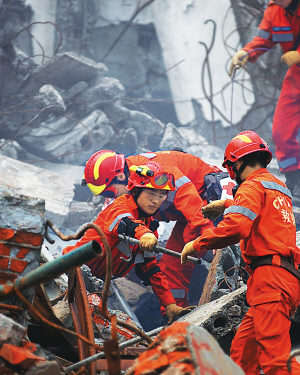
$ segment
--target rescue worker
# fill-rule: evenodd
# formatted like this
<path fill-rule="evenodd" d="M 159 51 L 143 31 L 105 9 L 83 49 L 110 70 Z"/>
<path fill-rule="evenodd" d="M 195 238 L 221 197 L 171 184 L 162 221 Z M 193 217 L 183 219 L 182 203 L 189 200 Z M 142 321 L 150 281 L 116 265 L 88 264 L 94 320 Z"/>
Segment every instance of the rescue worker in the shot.
<path fill-rule="evenodd" d="M 130 193 L 117 198 L 99 214 L 94 223 L 100 226 L 106 236 L 112 251 L 112 276 L 117 277 L 124 277 L 134 266 L 137 276 L 143 280 L 145 285 L 151 285 L 161 304 L 165 309 L 166 315 L 170 322 L 174 316 L 190 311 L 177 306 L 170 290 L 165 276 L 160 270 L 157 259 L 152 251 L 157 242 L 157 227 L 156 222 L 152 217 L 162 203 L 166 200 L 168 193 L 175 190 L 174 176 L 157 163 L 150 162 L 142 166 L 131 166 L 132 172 L 128 182 L 127 189 Z M 103 257 L 94 259 L 87 264 L 90 268 L 93 275 L 104 280 L 106 269 L 106 259 L 105 254 Z M 90 241 L 95 240 L 101 244 L 101 238 L 94 229 L 89 229 L 79 241 L 73 246 L 66 247 L 62 253 L 66 253 Z M 122 233 L 139 240 L 139 246 L 130 244 L 130 251 L 126 244 L 119 239 L 118 235 Z"/>
<path fill-rule="evenodd" d="M 252 41 L 246 45 L 233 56 L 228 74 L 232 76 L 235 67 L 245 66 L 248 61 L 255 62 L 259 56 L 266 52 L 266 49 L 270 49 L 278 43 L 280 44 L 284 52 L 284 54 L 281 59 L 289 68 L 283 82 L 281 92 L 279 96 L 273 120 L 273 127 L 272 131 L 276 149 L 275 152 L 280 169 L 286 175 L 286 183 L 293 196 L 296 196 L 295 204 L 300 202 L 300 146 L 299 142 L 300 120 L 300 66 L 298 65 L 300 62 L 300 0 L 275 0 L 270 2 L 266 10 L 262 21 L 259 26 L 258 36 L 254 37 Z"/>
<path fill-rule="evenodd" d="M 297 266 L 300 262 L 300 254 L 296 244 L 296 229 L 292 206 L 291 194 L 284 183 L 271 174 L 266 168 L 272 159 L 272 155 L 265 141 L 256 133 L 252 131 L 244 131 L 235 136 L 228 144 L 225 151 L 223 166 L 227 168 L 231 178 L 235 179 L 239 185 L 233 200 L 221 200 L 212 202 L 203 209 L 204 217 L 215 217 L 224 212 L 224 218 L 215 229 L 209 228 L 203 232 L 202 236 L 193 241 L 186 244 L 181 255 L 181 260 L 184 265 L 187 256 L 199 252 L 201 257 L 208 249 L 222 248 L 240 241 L 241 253 L 250 274 L 247 285 L 247 301 L 250 307 L 237 331 L 231 345 L 231 357 L 244 371 L 246 375 L 259 375 L 261 368 L 266 375 L 285 375 L 290 374 L 287 369 L 287 361 L 291 347 L 289 332 L 290 324 L 290 318 L 300 301 L 300 274 Z M 300 374 L 300 364 L 294 360 L 292 367 L 292 374 Z"/>
<path fill-rule="evenodd" d="M 200 208 L 208 202 L 204 196 L 206 191 L 205 176 L 212 173 L 219 173 L 220 169 L 206 163 L 198 157 L 179 151 L 166 151 L 152 152 L 126 157 L 109 150 L 100 150 L 90 157 L 85 168 L 84 182 L 90 189 L 94 195 L 102 195 L 109 198 L 113 198 L 126 193 L 126 186 L 129 174 L 130 165 L 141 165 L 149 161 L 154 161 L 159 163 L 174 175 L 176 183 L 176 190 L 169 193 L 167 199 L 163 202 L 155 216 L 159 221 L 177 221 L 167 242 L 166 247 L 180 253 L 185 243 L 197 237 L 205 229 L 213 226 L 212 221 L 204 219 Z M 188 306 L 188 290 L 195 264 L 190 262 L 185 265 L 181 265 L 180 259 L 164 254 L 160 260 L 160 268 L 167 277 L 169 286 L 178 305 L 184 307 Z M 234 184 L 231 180 L 228 184 L 229 195 Z"/>

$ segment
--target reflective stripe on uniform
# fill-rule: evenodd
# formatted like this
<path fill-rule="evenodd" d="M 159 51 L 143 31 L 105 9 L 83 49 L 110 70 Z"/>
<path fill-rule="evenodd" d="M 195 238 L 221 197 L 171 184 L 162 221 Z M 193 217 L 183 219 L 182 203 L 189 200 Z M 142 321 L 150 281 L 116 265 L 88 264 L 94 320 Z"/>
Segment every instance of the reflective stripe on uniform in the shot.
<path fill-rule="evenodd" d="M 170 289 L 171 293 L 172 293 L 174 298 L 177 299 L 181 299 L 185 298 L 185 290 L 183 289 Z"/>
<path fill-rule="evenodd" d="M 257 36 L 260 37 L 264 39 L 268 39 L 270 35 L 270 32 L 260 29 L 258 29 L 258 31 Z"/>
<path fill-rule="evenodd" d="M 263 181 L 262 179 L 261 183 L 266 189 L 270 189 L 278 191 L 286 195 L 291 198 L 293 198 L 292 197 L 291 193 L 289 189 L 281 185 L 271 181 Z"/>
<path fill-rule="evenodd" d="M 272 36 L 272 41 L 277 42 L 292 42 L 294 39 L 293 33 L 273 33 Z"/>
<path fill-rule="evenodd" d="M 178 189 L 179 188 L 187 183 L 191 182 L 191 181 L 188 177 L 184 176 L 182 176 L 182 177 L 175 181 L 176 189 L 175 191 L 168 192 L 168 194 L 167 198 L 162 204 L 159 209 L 161 211 L 163 211 L 167 209 L 173 202 L 175 198 L 176 193 Z"/>
<path fill-rule="evenodd" d="M 253 211 L 245 207 L 241 206 L 230 206 L 224 211 L 224 215 L 228 214 L 229 213 L 239 213 L 247 217 L 251 220 L 253 221 L 257 216 Z"/>
<path fill-rule="evenodd" d="M 180 178 L 176 180 L 176 189 L 177 189 L 182 186 L 189 182 L 191 182 L 191 181 L 188 177 L 184 176 L 180 177 Z"/>
<path fill-rule="evenodd" d="M 149 159 L 151 159 L 157 156 L 157 154 L 153 153 L 149 153 L 151 152 L 147 153 L 144 153 L 138 154 L 145 157 Z"/>
<path fill-rule="evenodd" d="M 286 159 L 282 161 L 278 161 L 278 164 L 281 169 L 284 169 L 289 167 L 293 165 L 298 165 L 298 163 L 296 157 L 293 157 Z"/>
<path fill-rule="evenodd" d="M 145 251 L 143 253 L 139 253 L 136 255 L 134 263 L 136 264 L 143 263 L 145 262 L 145 258 L 153 258 L 155 256 L 153 252 L 149 252 Z"/>
<path fill-rule="evenodd" d="M 111 224 L 109 227 L 109 231 L 111 232 L 113 230 L 115 226 L 118 222 L 118 221 L 124 217 L 127 217 L 134 216 L 130 213 L 126 213 L 118 215 L 115 219 Z"/>

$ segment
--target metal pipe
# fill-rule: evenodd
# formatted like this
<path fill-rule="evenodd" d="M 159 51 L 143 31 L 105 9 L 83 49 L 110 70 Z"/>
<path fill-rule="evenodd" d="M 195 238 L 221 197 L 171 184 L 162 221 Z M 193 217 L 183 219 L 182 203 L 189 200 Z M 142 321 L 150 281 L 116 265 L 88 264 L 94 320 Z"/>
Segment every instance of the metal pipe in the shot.
<path fill-rule="evenodd" d="M 79 369 L 84 366 L 87 366 L 93 362 L 99 359 L 105 358 L 105 354 L 106 353 L 102 352 L 97 354 L 83 360 L 67 367 L 63 369 L 66 373 L 70 373 L 75 371 Z M 136 337 L 119 344 L 119 349 L 123 349 L 139 342 L 143 340 L 141 337 Z M 163 329 L 166 327 L 159 327 L 145 334 L 151 337 L 157 334 Z"/>
<path fill-rule="evenodd" d="M 37 268 L 29 273 L 25 276 L 18 279 L 13 283 L 8 283 L 4 285 L 0 285 L 0 298 L 6 298 L 14 293 L 14 287 L 21 291 L 42 283 L 52 280 L 72 268 L 80 266 L 84 263 L 89 261 L 98 256 L 102 255 L 102 250 L 100 245 L 96 241 L 92 241 L 52 261 Z"/>
<path fill-rule="evenodd" d="M 161 253 L 165 254 L 179 258 L 181 258 L 181 253 L 179 253 L 175 251 L 156 245 L 155 245 L 153 249 L 153 251 L 157 253 L 161 252 Z M 119 234 L 118 237 L 125 242 L 126 242 L 139 245 L 139 240 L 136 239 L 125 235 L 123 234 Z M 202 262 L 202 260 L 191 256 L 187 256 L 187 260 L 194 263 L 201 264 Z"/>

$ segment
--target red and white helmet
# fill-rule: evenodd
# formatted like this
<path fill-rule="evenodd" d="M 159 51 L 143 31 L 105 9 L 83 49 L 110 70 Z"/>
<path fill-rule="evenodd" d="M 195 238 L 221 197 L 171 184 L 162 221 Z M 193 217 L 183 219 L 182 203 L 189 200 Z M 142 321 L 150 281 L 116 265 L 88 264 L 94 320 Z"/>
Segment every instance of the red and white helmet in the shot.
<path fill-rule="evenodd" d="M 173 174 L 166 171 L 163 168 L 159 163 L 152 161 L 148 161 L 145 165 L 137 166 L 133 165 L 129 168 L 130 174 L 128 181 L 127 189 L 131 192 L 134 187 L 144 188 L 148 188 L 160 190 L 175 191 L 175 179 Z"/>
<path fill-rule="evenodd" d="M 266 161 L 266 165 L 269 164 L 273 156 L 267 144 L 258 134 L 253 131 L 243 131 L 234 137 L 228 144 L 225 150 L 224 156 L 224 160 L 222 166 L 227 168 L 228 171 L 231 178 L 234 179 L 234 175 L 233 166 L 236 161 L 243 157 L 252 153 L 261 152 L 265 152 Z"/>
<path fill-rule="evenodd" d="M 125 164 L 125 156 L 122 154 L 118 154 L 113 151 L 109 150 L 102 150 L 93 154 L 88 160 L 85 167 L 83 179 L 83 184 L 87 184 L 87 185 L 94 195 L 103 195 L 109 198 L 114 198 L 117 194 L 116 189 L 111 185 L 116 181 L 116 177 L 124 172 Z"/>

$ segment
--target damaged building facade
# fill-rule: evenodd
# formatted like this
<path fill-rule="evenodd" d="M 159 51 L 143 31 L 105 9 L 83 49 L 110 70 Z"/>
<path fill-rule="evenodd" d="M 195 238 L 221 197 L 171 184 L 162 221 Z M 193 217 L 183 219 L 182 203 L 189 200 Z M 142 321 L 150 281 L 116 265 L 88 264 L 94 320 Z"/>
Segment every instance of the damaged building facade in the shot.
<path fill-rule="evenodd" d="M 247 275 L 242 267 L 239 246 L 230 246 L 217 253 L 211 264 L 203 261 L 201 281 L 196 267 L 194 290 L 190 290 L 197 307 L 168 328 L 162 327 L 159 306 L 151 288 L 141 284 L 134 275 L 107 283 L 93 277 L 80 254 L 62 269 L 55 263 L 66 244 L 74 243 L 78 229 L 92 221 L 102 208 L 103 198 L 92 197 L 87 188 L 81 186 L 84 165 L 91 154 L 100 149 L 111 149 L 126 155 L 149 151 L 180 148 L 220 167 L 224 148 L 231 135 L 247 128 L 260 131 L 262 136 L 272 145 L 270 134 L 275 99 L 278 95 L 284 72 L 274 62 L 277 56 L 270 54 L 260 63 L 250 68 L 245 79 L 248 92 L 243 96 L 236 85 L 233 99 L 229 94 L 229 82 L 225 67 L 230 57 L 231 32 L 236 34 L 232 43 L 245 42 L 245 36 L 240 30 L 241 23 L 251 21 L 257 27 L 266 2 L 262 0 L 249 5 L 247 0 L 213 1 L 215 6 L 191 0 L 181 3 L 158 0 L 71 1 L 1 0 L 0 5 L 0 55 L 1 86 L 0 187 L 1 194 L 0 215 L 0 331 L 0 374 L 36 374 L 109 373 L 144 374 L 146 370 L 165 375 L 191 373 L 244 374 L 228 357 L 231 341 L 248 308 L 245 301 Z M 300 343 L 300 314 L 298 309 L 292 318 L 291 337 L 294 348 Z M 161 245 L 172 229 L 172 223 L 160 225 Z M 47 268 L 34 274 L 41 266 L 52 265 L 47 279 L 43 275 Z M 215 61 L 221 47 L 224 62 Z M 100 250 L 92 247 L 87 250 L 95 257 Z M 219 16 L 212 13 L 216 5 L 222 8 Z M 275 159 L 270 166 L 271 171 L 278 173 Z M 102 306 L 102 296 L 108 294 L 107 306 Z M 160 362 L 155 359 L 165 353 L 169 355 Z M 233 120 L 230 115 L 232 102 L 234 107 Z M 149 352 L 154 358 L 149 368 Z M 267 83 L 268 97 L 263 95 Z M 275 66 L 265 74 L 269 65 Z M 229 16 L 224 16 L 231 5 Z"/>

